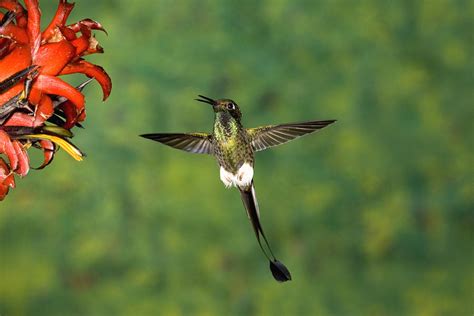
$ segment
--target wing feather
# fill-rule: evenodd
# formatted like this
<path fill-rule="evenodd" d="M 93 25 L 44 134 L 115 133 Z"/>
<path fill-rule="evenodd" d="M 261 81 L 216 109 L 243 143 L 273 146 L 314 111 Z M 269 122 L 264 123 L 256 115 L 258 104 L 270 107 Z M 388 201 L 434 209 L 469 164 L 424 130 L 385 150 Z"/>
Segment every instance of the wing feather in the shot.
<path fill-rule="evenodd" d="M 206 154 L 213 154 L 213 146 L 211 140 L 211 135 L 204 133 L 157 133 L 153 134 L 144 134 L 139 136 L 156 141 L 174 148 L 193 153 Z"/>
<path fill-rule="evenodd" d="M 289 141 L 302 136 L 319 130 L 335 122 L 337 120 L 326 120 L 322 121 L 314 121 L 293 123 L 265 126 L 246 130 L 252 139 L 251 145 L 255 151 L 259 151 L 288 142 Z"/>

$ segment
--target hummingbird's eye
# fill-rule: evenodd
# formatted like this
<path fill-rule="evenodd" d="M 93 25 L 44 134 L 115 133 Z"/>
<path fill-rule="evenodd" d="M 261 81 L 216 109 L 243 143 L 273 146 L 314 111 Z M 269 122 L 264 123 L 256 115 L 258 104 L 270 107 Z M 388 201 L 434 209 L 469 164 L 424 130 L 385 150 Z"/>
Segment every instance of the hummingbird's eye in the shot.
<path fill-rule="evenodd" d="M 227 109 L 230 110 L 234 110 L 235 108 L 235 104 L 231 102 L 227 104 Z"/>

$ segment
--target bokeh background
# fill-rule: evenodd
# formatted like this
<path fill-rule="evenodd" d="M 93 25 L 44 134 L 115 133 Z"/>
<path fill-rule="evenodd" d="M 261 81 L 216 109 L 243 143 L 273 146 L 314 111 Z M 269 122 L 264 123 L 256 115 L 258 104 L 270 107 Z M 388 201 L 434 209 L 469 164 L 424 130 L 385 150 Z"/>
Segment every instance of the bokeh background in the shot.
<path fill-rule="evenodd" d="M 69 21 L 89 17 L 101 21 L 110 35 L 96 34 L 106 53 L 89 59 L 105 67 L 114 80 L 111 98 L 103 105 L 97 83 L 87 88 L 88 117 L 84 130 L 76 130 L 75 143 L 89 155 L 81 164 L 60 151 L 52 165 L 21 180 L 0 206 L 0 315 L 471 315 L 473 311 L 474 276 L 473 233 L 474 222 L 473 155 L 473 1 L 438 0 L 422 1 L 297 1 L 293 0 L 241 1 L 82 1 L 78 1 Z M 294 281 L 280 285 L 274 281 L 258 246 L 236 190 L 226 190 L 219 179 L 217 166 L 212 157 L 183 153 L 136 136 L 142 133 L 162 131 L 210 131 L 214 116 L 208 107 L 192 100 L 199 94 L 232 98 L 241 106 L 245 126 L 316 119 L 338 119 L 337 123 L 319 133 L 257 155 L 255 181 L 265 229 L 276 253 L 292 271 Z M 41 1 L 45 24 L 56 9 L 55 1 Z"/>

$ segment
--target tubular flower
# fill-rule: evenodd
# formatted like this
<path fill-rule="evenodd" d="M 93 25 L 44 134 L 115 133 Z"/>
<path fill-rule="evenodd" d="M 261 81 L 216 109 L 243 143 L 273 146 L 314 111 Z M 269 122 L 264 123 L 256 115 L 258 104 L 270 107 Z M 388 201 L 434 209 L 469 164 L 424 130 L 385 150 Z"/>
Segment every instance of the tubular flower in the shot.
<path fill-rule="evenodd" d="M 112 86 L 111 79 L 102 68 L 83 59 L 87 54 L 102 53 L 103 49 L 92 34 L 93 30 L 105 31 L 101 24 L 90 19 L 85 19 L 73 24 L 66 24 L 74 5 L 66 0 L 60 0 L 56 13 L 49 25 L 41 32 L 40 27 L 41 14 L 37 0 L 24 0 L 24 6 L 16 0 L 0 0 L 0 40 L 0 200 L 4 199 L 9 189 L 15 187 L 14 174 L 23 177 L 28 173 L 30 166 L 27 150 L 31 147 L 43 150 L 44 158 L 43 164 L 36 169 L 42 169 L 51 162 L 57 149 L 61 148 L 77 160 L 82 160 L 84 154 L 68 140 L 74 135 L 70 130 L 76 126 L 80 127 L 86 116 L 85 109 L 85 100 L 82 90 L 93 78 L 99 83 L 103 92 L 103 101 L 109 96 Z M 58 76 L 81 73 L 91 78 L 75 88 Z"/>

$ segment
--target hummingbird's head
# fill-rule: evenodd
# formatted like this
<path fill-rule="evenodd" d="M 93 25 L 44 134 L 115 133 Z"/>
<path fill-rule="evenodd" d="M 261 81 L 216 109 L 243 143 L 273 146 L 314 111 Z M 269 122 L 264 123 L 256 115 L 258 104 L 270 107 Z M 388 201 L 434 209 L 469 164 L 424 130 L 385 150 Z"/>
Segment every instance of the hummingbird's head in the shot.
<path fill-rule="evenodd" d="M 237 104 L 232 100 L 228 99 L 220 99 L 214 100 L 208 97 L 202 96 L 204 95 L 199 95 L 200 99 L 194 99 L 197 101 L 209 104 L 213 106 L 214 113 L 215 112 L 226 112 L 230 114 L 233 118 L 240 122 L 241 117 L 241 113 L 239 108 Z"/>

